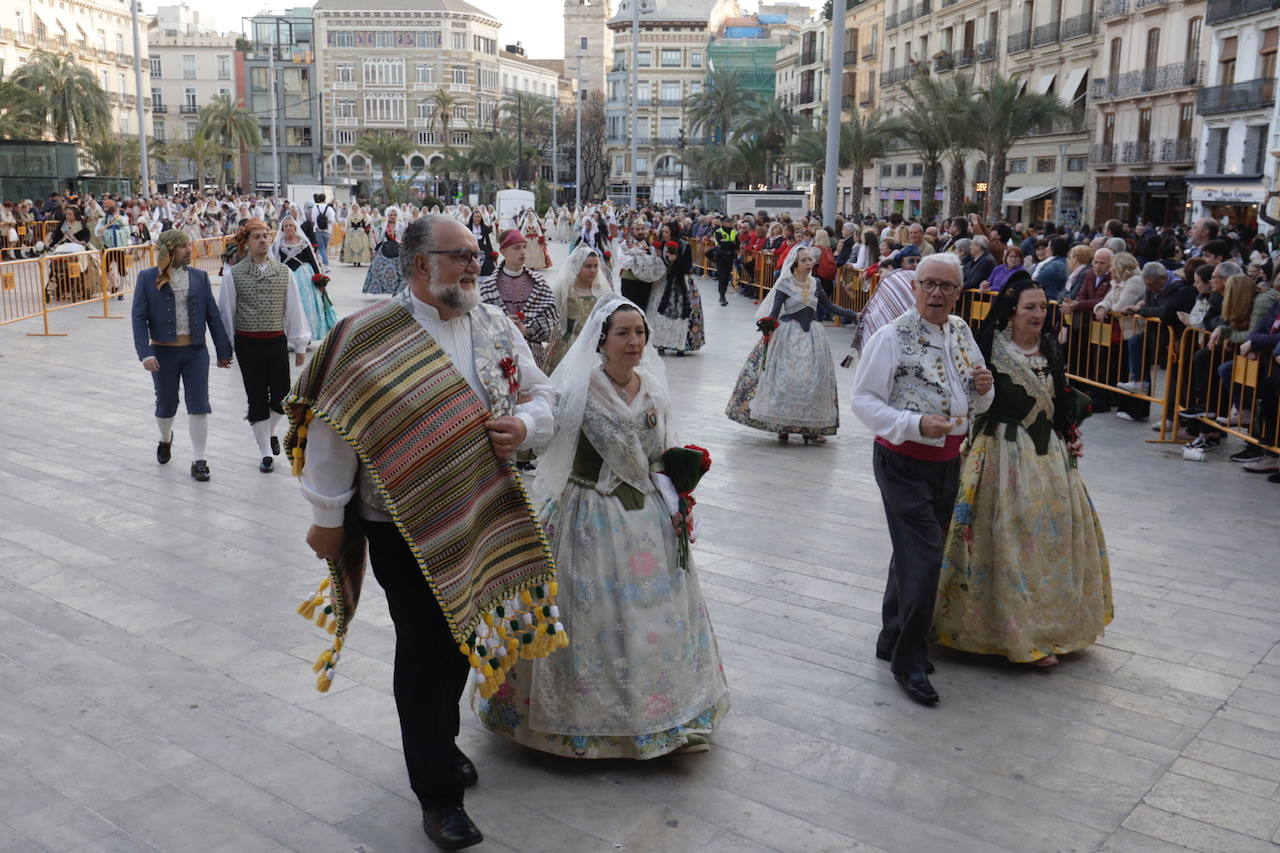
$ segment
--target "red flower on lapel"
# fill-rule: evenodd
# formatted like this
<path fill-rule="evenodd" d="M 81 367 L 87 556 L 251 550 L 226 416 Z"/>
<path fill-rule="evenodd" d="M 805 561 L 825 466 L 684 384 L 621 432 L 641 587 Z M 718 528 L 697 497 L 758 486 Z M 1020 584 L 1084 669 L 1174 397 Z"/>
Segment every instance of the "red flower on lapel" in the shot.
<path fill-rule="evenodd" d="M 502 374 L 508 381 L 509 393 L 515 394 L 519 392 L 518 367 L 515 357 L 509 356 L 503 358 L 499 363 Z"/>

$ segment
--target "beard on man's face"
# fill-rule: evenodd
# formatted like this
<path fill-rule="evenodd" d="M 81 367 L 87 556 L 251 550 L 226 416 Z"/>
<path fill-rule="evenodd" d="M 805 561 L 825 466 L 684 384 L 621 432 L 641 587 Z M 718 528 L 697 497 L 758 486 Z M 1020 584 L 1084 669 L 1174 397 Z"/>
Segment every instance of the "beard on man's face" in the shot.
<path fill-rule="evenodd" d="M 432 296 L 451 309 L 467 313 L 477 307 L 480 302 L 480 297 L 478 291 L 474 286 L 465 288 L 459 283 L 432 282 L 428 287 Z"/>

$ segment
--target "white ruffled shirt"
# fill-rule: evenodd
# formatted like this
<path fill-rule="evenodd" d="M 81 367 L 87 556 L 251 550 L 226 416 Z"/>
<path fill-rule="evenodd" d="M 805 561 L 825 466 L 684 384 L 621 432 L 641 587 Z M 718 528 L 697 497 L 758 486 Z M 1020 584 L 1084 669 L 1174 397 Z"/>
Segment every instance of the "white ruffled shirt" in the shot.
<path fill-rule="evenodd" d="M 359 488 L 361 517 L 373 521 L 391 521 L 372 482 L 353 449 L 327 425 L 318 419 L 311 421 L 307 434 L 306 462 L 300 481 L 301 492 L 312 507 L 314 524 L 321 527 L 339 527 L 343 525 L 345 507 Z M 524 338 L 508 319 L 519 368 L 520 395 L 533 398 L 516 406 L 514 415 L 525 424 L 527 434 L 519 449 L 539 447 L 549 441 L 554 430 L 553 410 L 556 396 L 549 379 L 538 367 Z M 413 317 L 440 346 L 476 395 L 488 405 L 489 399 L 476 370 L 472 340 L 472 321 L 469 314 L 443 321 L 437 309 L 411 295 Z"/>

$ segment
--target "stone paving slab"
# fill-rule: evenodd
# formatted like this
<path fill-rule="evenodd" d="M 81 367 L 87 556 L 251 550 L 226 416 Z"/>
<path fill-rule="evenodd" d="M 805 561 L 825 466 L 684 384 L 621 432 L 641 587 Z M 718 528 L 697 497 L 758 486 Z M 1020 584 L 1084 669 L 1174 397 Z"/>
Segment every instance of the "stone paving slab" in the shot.
<path fill-rule="evenodd" d="M 1275 549 L 1280 489 L 1224 460 L 1186 464 L 1145 427 L 1098 415 L 1086 426 L 1085 476 L 1102 517 L 1112 561 L 1117 614 L 1103 641 L 1048 672 L 942 652 L 936 681 L 945 702 L 933 711 L 908 703 L 873 653 L 889 545 L 870 465 L 870 436 L 845 410 L 840 434 L 824 446 L 785 445 L 726 420 L 723 406 L 755 334 L 747 299 L 716 306 L 713 282 L 701 281 L 710 346 L 684 359 L 666 358 L 681 437 L 710 448 L 716 465 L 698 494 L 704 524 L 697 563 L 728 671 L 734 706 L 708 753 L 642 763 L 569 761 L 527 751 L 486 733 L 465 708 L 461 745 L 479 764 L 481 779 L 467 806 L 489 839 L 478 851 L 734 851 L 1109 851 L 1259 851 L 1280 849 L 1280 585 Z M 213 371 L 208 484 L 190 481 L 184 419 L 179 415 L 173 464 L 155 465 L 150 381 L 134 359 L 126 321 L 87 320 L 92 309 L 68 309 L 51 320 L 65 338 L 28 337 L 36 322 L 0 328 L 0 845 L 6 851 L 407 851 L 428 849 L 403 769 L 391 685 L 394 636 L 378 586 L 369 584 L 332 692 L 317 695 L 309 667 L 324 639 L 293 610 L 322 572 L 302 541 L 309 513 L 285 470 L 258 474 L 237 371 Z M 360 308 L 363 270 L 337 268 L 331 290 L 340 314 Z M 842 358 L 849 332 L 831 329 L 833 358 Z M 850 372 L 837 370 L 846 402 Z"/>

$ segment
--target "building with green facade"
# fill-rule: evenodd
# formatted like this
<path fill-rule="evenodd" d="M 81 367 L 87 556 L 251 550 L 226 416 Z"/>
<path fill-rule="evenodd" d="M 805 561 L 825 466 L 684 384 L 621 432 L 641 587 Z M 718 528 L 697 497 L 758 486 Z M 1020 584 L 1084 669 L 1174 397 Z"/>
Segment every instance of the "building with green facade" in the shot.
<path fill-rule="evenodd" d="M 772 100 L 775 96 L 775 56 L 782 45 L 780 41 L 768 38 L 766 29 L 760 27 L 726 27 L 722 34 L 711 39 L 708 48 L 709 63 L 712 70 L 719 71 L 736 70 L 744 76 L 747 86 L 765 99 Z"/>

